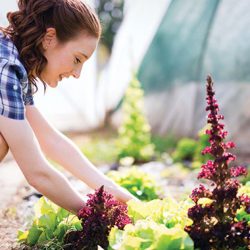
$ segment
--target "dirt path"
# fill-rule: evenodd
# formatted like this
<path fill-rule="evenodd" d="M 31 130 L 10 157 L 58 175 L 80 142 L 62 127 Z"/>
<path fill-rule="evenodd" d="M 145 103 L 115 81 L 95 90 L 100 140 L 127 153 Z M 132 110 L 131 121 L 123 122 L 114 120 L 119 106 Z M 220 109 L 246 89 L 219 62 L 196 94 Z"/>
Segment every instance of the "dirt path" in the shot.
<path fill-rule="evenodd" d="M 10 200 L 9 201 L 0 211 L 0 249 L 3 250 L 20 249 L 16 243 L 17 233 L 18 229 L 20 229 L 25 223 L 25 217 L 21 214 L 23 214 L 23 212 L 20 206 L 24 197 L 31 191 L 27 185 L 27 184 L 24 180 L 17 188 L 16 193 L 12 195 Z"/>

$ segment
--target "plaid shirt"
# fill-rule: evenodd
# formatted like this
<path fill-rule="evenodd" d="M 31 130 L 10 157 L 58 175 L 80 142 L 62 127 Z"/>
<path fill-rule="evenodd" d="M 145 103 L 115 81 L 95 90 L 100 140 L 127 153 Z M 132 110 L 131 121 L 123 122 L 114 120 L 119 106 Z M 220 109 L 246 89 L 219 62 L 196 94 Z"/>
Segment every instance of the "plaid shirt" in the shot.
<path fill-rule="evenodd" d="M 19 54 L 17 49 L 13 43 L 9 38 L 3 36 L 3 33 L 0 32 L 0 115 L 2 115 L 12 119 L 23 120 L 25 117 L 25 105 L 32 105 L 35 103 L 33 101 L 31 84 L 29 84 L 28 80 L 28 76 L 26 71 L 23 65 L 19 59 Z"/>

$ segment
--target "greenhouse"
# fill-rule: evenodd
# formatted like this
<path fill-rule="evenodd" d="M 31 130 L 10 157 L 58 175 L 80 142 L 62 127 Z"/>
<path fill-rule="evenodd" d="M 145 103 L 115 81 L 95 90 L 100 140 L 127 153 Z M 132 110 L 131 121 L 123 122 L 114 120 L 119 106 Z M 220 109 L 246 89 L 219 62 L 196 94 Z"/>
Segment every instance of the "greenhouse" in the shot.
<path fill-rule="evenodd" d="M 0 4 L 0 226 L 0 250 L 229 250 L 250 250 L 250 112 L 250 42 L 250 2 L 246 0 L 159 0 L 155 1 L 131 0 L 10 0 Z"/>

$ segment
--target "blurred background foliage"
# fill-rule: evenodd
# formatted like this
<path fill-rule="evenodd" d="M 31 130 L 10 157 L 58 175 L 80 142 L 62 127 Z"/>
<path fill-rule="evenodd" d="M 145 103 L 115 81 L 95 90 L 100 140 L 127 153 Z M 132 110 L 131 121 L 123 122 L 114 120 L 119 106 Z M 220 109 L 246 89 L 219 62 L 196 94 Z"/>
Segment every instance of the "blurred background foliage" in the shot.
<path fill-rule="evenodd" d="M 122 105 L 122 110 L 123 114 L 122 123 L 118 131 L 119 135 L 117 142 L 117 147 L 119 150 L 118 157 L 118 161 L 126 157 L 133 157 L 134 162 L 138 163 L 147 162 L 151 160 L 155 154 L 155 148 L 151 141 L 151 128 L 146 118 L 144 110 L 144 93 L 135 73 L 129 84 L 126 91 Z"/>
<path fill-rule="evenodd" d="M 109 53 L 111 53 L 114 37 L 120 26 L 123 19 L 123 13 L 124 1 L 122 0 L 95 0 L 94 3 L 95 1 L 96 10 L 98 14 L 102 24 L 103 31 L 101 39 L 101 44 L 107 49 Z"/>

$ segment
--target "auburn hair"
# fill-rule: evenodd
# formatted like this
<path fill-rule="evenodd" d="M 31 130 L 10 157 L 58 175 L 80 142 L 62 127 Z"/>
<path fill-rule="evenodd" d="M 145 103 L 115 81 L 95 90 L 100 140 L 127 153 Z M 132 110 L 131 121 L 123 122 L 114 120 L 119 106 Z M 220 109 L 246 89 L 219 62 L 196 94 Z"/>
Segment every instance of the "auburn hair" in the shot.
<path fill-rule="evenodd" d="M 19 10 L 14 12 L 8 12 L 7 17 L 10 25 L 5 28 L 0 27 L 0 30 L 13 41 L 19 52 L 20 59 L 27 71 L 29 82 L 33 85 L 37 92 L 37 87 L 35 78 L 38 77 L 44 85 L 45 90 L 46 88 L 46 84 L 41 78 L 41 74 L 48 61 L 43 54 L 44 50 L 42 45 L 42 41 L 48 27 L 52 27 L 55 28 L 58 41 L 64 43 L 77 37 L 79 34 L 84 32 L 99 39 L 101 35 L 101 27 L 99 19 L 94 10 L 81 0 L 19 0 L 18 3 Z"/>

